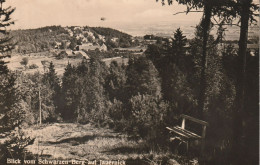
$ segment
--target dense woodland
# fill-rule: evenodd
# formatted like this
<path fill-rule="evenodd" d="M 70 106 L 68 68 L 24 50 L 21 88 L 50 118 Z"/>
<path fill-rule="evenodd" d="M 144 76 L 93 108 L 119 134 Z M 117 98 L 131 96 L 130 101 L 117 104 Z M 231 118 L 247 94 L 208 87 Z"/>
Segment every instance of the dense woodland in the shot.
<path fill-rule="evenodd" d="M 199 159 L 200 164 L 257 164 L 259 155 L 258 149 L 259 113 L 258 101 L 259 87 L 258 73 L 259 63 L 259 50 L 254 50 L 254 57 L 250 54 L 249 50 L 245 52 L 246 56 L 243 101 L 243 111 L 237 111 L 237 104 L 236 100 L 239 93 L 238 79 L 242 76 L 240 70 L 242 66 L 239 54 L 242 50 L 237 50 L 231 45 L 227 44 L 221 49 L 217 48 L 224 38 L 214 38 L 211 32 L 212 25 L 207 28 L 203 18 L 196 28 L 194 38 L 188 41 L 180 29 L 175 30 L 172 42 L 160 42 L 149 46 L 144 55 L 130 58 L 127 65 L 120 65 L 113 61 L 109 67 L 104 64 L 99 57 L 93 57 L 89 60 L 83 60 L 77 67 L 68 63 L 61 80 L 55 72 L 55 66 L 51 63 L 45 73 L 25 74 L 8 70 L 5 64 L 1 62 L 0 75 L 1 80 L 0 87 L 0 108 L 1 136 L 10 136 L 14 138 L 8 143 L 1 146 L 3 151 L 10 150 L 18 156 L 22 157 L 24 147 L 32 143 L 33 139 L 25 138 L 20 134 L 12 136 L 9 132 L 17 126 L 22 127 L 39 123 L 39 108 L 41 111 L 42 123 L 61 122 L 91 123 L 99 127 L 108 127 L 117 131 L 126 133 L 133 139 L 143 139 L 149 149 L 168 152 L 172 152 L 172 146 L 167 139 L 169 134 L 165 128 L 167 126 L 174 126 L 180 122 L 180 114 L 185 114 L 199 118 L 209 122 L 210 126 L 207 131 L 204 157 Z M 17 41 L 24 40 L 19 46 L 32 44 L 35 48 L 29 50 L 38 48 L 37 43 L 49 45 L 53 42 L 52 36 L 62 39 L 66 36 L 61 27 L 53 27 L 52 33 L 45 29 L 36 29 L 41 32 L 25 31 L 16 31 L 12 35 L 17 34 Z M 234 160 L 234 142 L 237 129 L 241 129 L 240 135 L 242 139 L 240 142 L 239 159 Z M 97 33 L 107 36 L 114 37 L 114 31 L 108 34 L 107 29 L 99 28 L 93 28 Z M 237 122 L 237 112 L 241 118 L 243 125 Z M 6 152 L 0 156 L 1 160 L 11 153 Z M 130 36 L 120 35 L 122 39 Z M 214 8 L 215 13 L 220 8 Z M 195 151 L 193 156 L 198 156 Z M 202 3 L 197 7 L 203 7 Z M 204 80 L 201 79 L 203 73 Z M 15 141 L 16 145 L 12 145 Z"/>

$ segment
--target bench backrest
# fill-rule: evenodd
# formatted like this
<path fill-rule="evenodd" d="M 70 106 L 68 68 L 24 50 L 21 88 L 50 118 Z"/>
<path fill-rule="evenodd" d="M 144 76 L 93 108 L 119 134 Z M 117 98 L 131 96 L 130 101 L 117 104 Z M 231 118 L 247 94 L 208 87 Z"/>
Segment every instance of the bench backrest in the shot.
<path fill-rule="evenodd" d="M 201 125 L 202 125 L 202 138 L 205 138 L 206 132 L 206 128 L 209 124 L 206 122 L 202 120 L 200 120 L 190 116 L 182 114 L 181 116 L 182 118 L 182 123 L 181 128 L 184 129 L 185 129 L 185 121 L 188 120 L 192 121 Z"/>

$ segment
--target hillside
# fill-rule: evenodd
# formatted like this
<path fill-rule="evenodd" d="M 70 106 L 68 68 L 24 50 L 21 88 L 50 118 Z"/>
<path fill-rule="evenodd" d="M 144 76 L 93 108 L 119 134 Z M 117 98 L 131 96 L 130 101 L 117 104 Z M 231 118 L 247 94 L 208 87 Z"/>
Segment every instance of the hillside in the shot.
<path fill-rule="evenodd" d="M 97 27 L 92 27 L 84 26 L 86 27 L 73 26 L 69 27 L 53 26 L 49 26 L 35 29 L 17 30 L 11 31 L 11 35 L 13 38 L 13 42 L 17 44 L 14 52 L 23 54 L 32 53 L 36 53 L 46 51 L 53 49 L 60 49 L 67 48 L 74 49 L 78 45 L 86 44 L 91 45 L 101 45 L 105 44 L 108 49 L 119 47 L 130 47 L 135 45 L 132 41 L 132 36 L 114 29 L 109 28 Z"/>

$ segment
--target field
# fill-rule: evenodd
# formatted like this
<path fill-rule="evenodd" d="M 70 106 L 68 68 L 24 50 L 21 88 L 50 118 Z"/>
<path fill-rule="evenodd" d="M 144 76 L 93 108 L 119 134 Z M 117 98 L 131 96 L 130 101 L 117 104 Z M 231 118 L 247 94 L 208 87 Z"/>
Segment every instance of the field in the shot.
<path fill-rule="evenodd" d="M 38 53 L 34 53 L 22 55 L 17 54 L 13 55 L 12 56 L 11 58 L 7 58 L 4 60 L 9 62 L 7 65 L 10 70 L 17 70 L 21 71 L 25 73 L 33 73 L 38 71 L 41 73 L 45 72 L 44 71 L 44 67 L 41 62 L 42 61 L 47 61 L 47 65 L 46 65 L 48 68 L 48 62 L 53 62 L 56 71 L 59 76 L 63 74 L 64 73 L 64 69 L 68 63 L 72 63 L 70 64 L 75 65 L 82 61 L 80 60 L 82 59 L 77 59 L 65 58 L 61 60 L 56 59 L 52 54 L 51 52 L 42 52 Z M 23 60 L 22 59 L 26 57 L 28 58 L 28 62 L 27 67 L 28 67 L 33 64 L 35 64 L 39 67 L 38 68 L 32 69 L 25 69 L 25 67 L 19 63 Z"/>
<path fill-rule="evenodd" d="M 29 151 L 35 155 L 39 155 L 40 159 L 57 160 L 81 160 L 85 161 L 90 160 L 124 160 L 130 164 L 150 164 L 149 157 L 155 154 L 151 151 L 147 150 L 144 144 L 141 140 L 138 141 L 130 140 L 126 134 L 118 133 L 106 128 L 98 128 L 90 124 L 83 125 L 79 124 L 65 123 L 57 123 L 51 124 L 31 127 L 26 129 L 25 131 L 27 135 L 35 139 L 34 144 L 27 147 L 28 151 Z M 157 157 L 161 156 L 156 152 Z"/>
<path fill-rule="evenodd" d="M 38 71 L 41 73 L 44 73 L 44 66 L 43 66 L 41 61 L 47 61 L 46 66 L 48 68 L 50 62 L 53 62 L 56 71 L 58 76 L 62 76 L 64 72 L 64 70 L 68 63 L 70 63 L 75 66 L 83 60 L 79 58 L 69 58 L 57 59 L 53 56 L 51 52 L 41 52 L 39 53 L 34 53 L 22 55 L 18 54 L 14 54 L 9 58 L 5 58 L 4 61 L 9 62 L 7 65 L 9 69 L 14 71 L 16 70 L 21 71 L 25 73 L 34 73 Z M 128 58 L 116 57 L 112 58 L 106 58 L 102 60 L 108 67 L 112 61 L 116 61 L 121 65 L 122 63 L 127 64 L 128 62 Z M 31 69 L 27 68 L 27 69 L 19 62 L 21 62 L 23 58 L 28 58 L 28 62 L 27 67 L 28 67 L 33 64 L 37 65 L 38 67 L 39 68 Z"/>

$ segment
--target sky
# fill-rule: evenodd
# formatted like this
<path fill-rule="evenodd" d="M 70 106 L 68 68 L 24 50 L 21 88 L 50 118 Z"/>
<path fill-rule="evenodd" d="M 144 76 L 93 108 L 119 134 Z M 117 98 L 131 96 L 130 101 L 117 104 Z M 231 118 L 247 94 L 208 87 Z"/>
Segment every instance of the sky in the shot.
<path fill-rule="evenodd" d="M 194 13 L 173 15 L 174 13 L 186 11 L 186 7 L 182 5 L 178 5 L 174 0 L 171 6 L 166 5 L 162 6 L 161 1 L 157 2 L 154 0 L 6 0 L 5 7 L 10 6 L 15 7 L 16 11 L 12 15 L 12 19 L 15 20 L 15 24 L 10 29 L 25 29 L 56 25 L 67 26 L 93 26 L 110 27 L 127 33 L 135 36 L 147 34 L 170 33 L 172 34 L 176 29 L 180 27 L 188 38 L 192 37 L 194 30 L 194 26 L 199 23 L 202 16 L 202 12 Z M 252 0 L 257 4 L 259 0 Z M 104 17 L 104 22 L 100 19 Z M 238 34 L 231 34 L 236 36 Z"/>
<path fill-rule="evenodd" d="M 172 23 L 180 25 L 194 25 L 199 22 L 202 13 L 181 14 L 174 16 L 173 14 L 181 11 L 185 11 L 186 7 L 182 5 L 174 4 L 171 6 L 166 5 L 164 6 L 155 0 L 9 0 L 5 3 L 6 7 L 10 5 L 16 9 L 12 16 L 12 19 L 16 20 L 15 24 L 11 29 L 22 29 L 35 28 L 52 25 L 71 26 L 73 25 L 78 26 L 102 26 L 128 30 L 135 26 L 138 27 L 151 25 L 152 26 L 163 24 L 170 24 Z M 101 21 L 101 17 L 106 17 L 105 21 Z"/>

